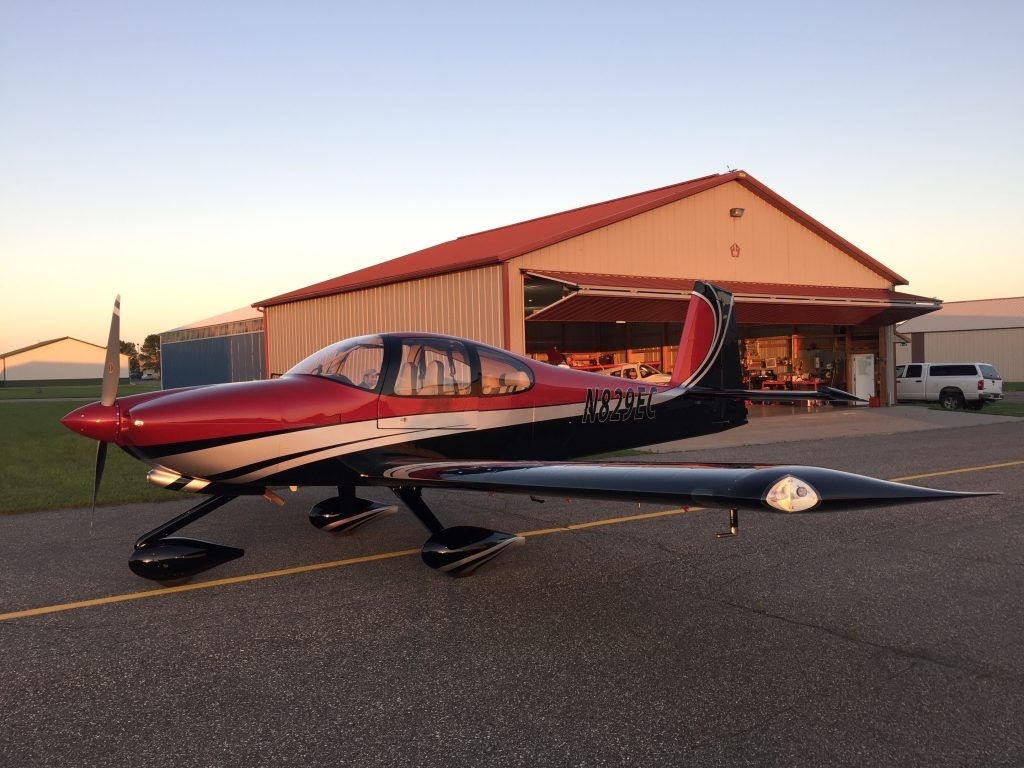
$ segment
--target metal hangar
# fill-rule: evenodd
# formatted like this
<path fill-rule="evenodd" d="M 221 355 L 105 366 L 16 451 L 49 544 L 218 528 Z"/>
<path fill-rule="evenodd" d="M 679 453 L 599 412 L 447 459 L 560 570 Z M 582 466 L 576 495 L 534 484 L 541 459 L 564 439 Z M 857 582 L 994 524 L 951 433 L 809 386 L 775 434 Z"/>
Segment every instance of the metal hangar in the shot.
<path fill-rule="evenodd" d="M 891 403 L 888 386 L 894 324 L 939 309 L 941 301 L 895 291 L 908 281 L 808 215 L 742 170 L 704 177 L 462 237 L 256 303 L 264 313 L 268 371 L 279 374 L 320 347 L 346 337 L 393 330 L 420 330 L 465 336 L 553 362 L 567 355 L 576 366 L 642 361 L 667 368 L 672 365 L 689 291 L 697 278 L 715 282 L 734 292 L 750 386 L 805 388 L 822 381 Z"/>
<path fill-rule="evenodd" d="M 988 299 L 946 302 L 938 312 L 901 324 L 897 329 L 897 342 L 895 346 L 895 364 L 914 362 L 955 361 L 960 360 L 992 363 L 1006 381 L 1024 381 L 1024 297 Z"/>
<path fill-rule="evenodd" d="M 45 341 L 0 355 L 0 386 L 53 386 L 59 384 L 87 384 L 99 383 L 103 379 L 106 351 L 105 347 L 66 336 L 61 338 Z M 120 354 L 120 380 L 129 382 L 130 369 L 128 355 Z"/>
<path fill-rule="evenodd" d="M 262 314 L 251 307 L 244 307 L 224 314 L 161 333 L 161 384 L 163 389 L 261 379 L 265 378 L 265 345 Z"/>

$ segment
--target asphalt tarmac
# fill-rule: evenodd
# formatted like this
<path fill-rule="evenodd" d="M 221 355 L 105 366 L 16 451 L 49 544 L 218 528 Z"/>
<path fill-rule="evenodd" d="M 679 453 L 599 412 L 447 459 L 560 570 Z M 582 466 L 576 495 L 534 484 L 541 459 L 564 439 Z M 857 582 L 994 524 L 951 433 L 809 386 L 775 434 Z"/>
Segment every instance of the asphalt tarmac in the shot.
<path fill-rule="evenodd" d="M 526 543 L 467 579 L 452 579 L 425 568 L 417 552 L 427 535 L 410 514 L 396 514 L 342 538 L 317 531 L 304 520 L 309 504 L 329 494 L 313 489 L 288 495 L 283 509 L 259 499 L 239 499 L 182 533 L 244 547 L 247 555 L 176 589 L 158 588 L 131 575 L 125 563 L 135 537 L 187 508 L 193 499 L 96 510 L 71 510 L 0 517 L 0 766 L 820 766 L 1024 766 L 1024 421 L 971 414 L 908 415 L 899 408 L 798 415 L 782 407 L 725 436 L 660 447 L 644 461 L 765 461 L 815 464 L 941 488 L 1001 491 L 1004 495 L 817 516 L 742 514 L 737 538 L 715 538 L 728 525 L 727 512 L 468 493 L 426 493 L 441 520 L 529 533 Z"/>

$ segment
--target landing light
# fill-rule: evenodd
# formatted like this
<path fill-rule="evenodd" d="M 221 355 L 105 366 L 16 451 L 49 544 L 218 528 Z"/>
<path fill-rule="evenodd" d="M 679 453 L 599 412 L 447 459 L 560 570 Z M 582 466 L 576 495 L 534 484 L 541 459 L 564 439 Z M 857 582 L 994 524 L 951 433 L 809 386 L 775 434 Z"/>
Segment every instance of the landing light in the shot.
<path fill-rule="evenodd" d="M 820 497 L 811 485 L 793 475 L 787 475 L 775 483 L 768 491 L 764 498 L 765 502 L 774 509 L 784 512 L 800 512 L 808 510 L 816 506 L 820 502 Z"/>

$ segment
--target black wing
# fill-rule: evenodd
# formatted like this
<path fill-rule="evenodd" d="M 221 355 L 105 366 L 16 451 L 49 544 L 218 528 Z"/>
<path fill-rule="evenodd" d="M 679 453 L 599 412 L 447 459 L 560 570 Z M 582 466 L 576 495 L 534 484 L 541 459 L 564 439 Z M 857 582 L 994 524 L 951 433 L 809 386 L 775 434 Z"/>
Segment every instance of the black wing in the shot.
<path fill-rule="evenodd" d="M 661 464 L 570 462 L 494 462 L 443 461 L 394 464 L 375 477 L 364 477 L 364 482 L 395 487 L 443 487 L 499 492 L 650 502 L 783 512 L 827 511 L 986 495 L 990 492 L 957 492 L 913 486 L 820 467 L 803 466 L 730 464 Z"/>

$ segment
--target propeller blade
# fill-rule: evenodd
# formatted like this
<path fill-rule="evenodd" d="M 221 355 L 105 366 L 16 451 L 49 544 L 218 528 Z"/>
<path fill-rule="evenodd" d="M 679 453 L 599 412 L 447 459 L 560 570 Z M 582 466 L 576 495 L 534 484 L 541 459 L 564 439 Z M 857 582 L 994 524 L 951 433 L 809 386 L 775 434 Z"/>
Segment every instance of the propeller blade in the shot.
<path fill-rule="evenodd" d="M 107 451 L 107 442 L 97 442 L 97 448 L 94 477 L 92 503 L 94 508 L 96 504 L 100 484 L 105 466 Z"/>
<path fill-rule="evenodd" d="M 97 443 L 97 448 L 94 477 L 91 512 L 90 517 L 90 535 L 92 531 L 99 488 L 105 466 L 108 443 L 101 441 Z"/>
<path fill-rule="evenodd" d="M 112 316 L 106 351 L 101 393 L 101 404 L 105 406 L 113 405 L 116 400 L 120 375 L 120 296 L 118 295 L 115 300 Z"/>

